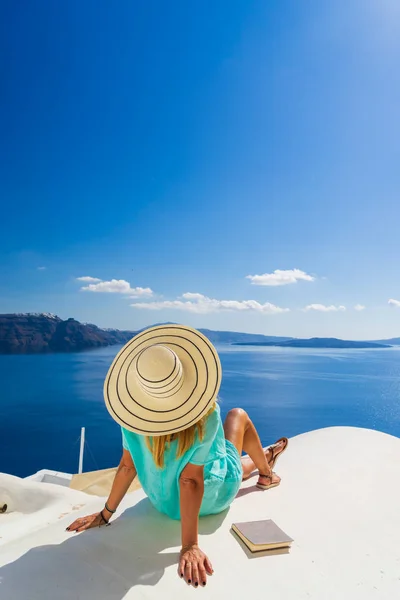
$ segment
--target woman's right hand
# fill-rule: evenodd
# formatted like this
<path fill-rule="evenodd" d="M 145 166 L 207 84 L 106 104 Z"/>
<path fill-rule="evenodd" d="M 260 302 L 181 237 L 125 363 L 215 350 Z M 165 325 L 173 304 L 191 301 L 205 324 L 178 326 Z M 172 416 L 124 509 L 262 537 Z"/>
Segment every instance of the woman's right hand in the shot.
<path fill-rule="evenodd" d="M 213 574 L 213 568 L 210 561 L 203 551 L 199 548 L 197 544 L 194 544 L 181 549 L 178 570 L 180 577 L 185 579 L 186 583 L 195 587 L 206 585 L 207 577 Z"/>
<path fill-rule="evenodd" d="M 104 519 L 100 513 L 96 513 L 94 514 L 76 519 L 70 526 L 65 529 L 71 532 L 75 531 L 76 533 L 79 532 L 96 527 L 100 527 L 108 524 Z"/>

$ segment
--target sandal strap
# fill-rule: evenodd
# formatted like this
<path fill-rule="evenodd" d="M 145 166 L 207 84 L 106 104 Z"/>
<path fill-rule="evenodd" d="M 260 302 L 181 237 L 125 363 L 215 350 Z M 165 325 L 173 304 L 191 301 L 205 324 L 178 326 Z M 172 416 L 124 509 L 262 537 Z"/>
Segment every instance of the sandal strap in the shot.
<path fill-rule="evenodd" d="M 259 473 L 259 477 L 267 478 L 271 480 L 272 482 L 273 476 L 273 472 L 271 475 L 267 475 Z"/>
<path fill-rule="evenodd" d="M 274 453 L 274 452 L 276 449 L 280 449 L 281 445 L 281 442 L 277 442 L 273 444 L 272 443 L 269 447 L 268 445 L 268 451 L 269 449 L 272 453 L 274 458 L 276 456 Z M 283 448 L 279 451 L 283 451 L 284 450 L 284 446 Z"/>

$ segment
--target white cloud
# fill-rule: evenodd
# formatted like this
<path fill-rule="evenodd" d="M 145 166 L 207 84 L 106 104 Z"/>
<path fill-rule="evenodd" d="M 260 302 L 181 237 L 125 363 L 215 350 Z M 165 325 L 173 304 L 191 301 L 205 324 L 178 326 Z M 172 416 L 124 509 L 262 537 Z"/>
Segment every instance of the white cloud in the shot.
<path fill-rule="evenodd" d="M 203 314 L 225 311 L 237 311 L 241 312 L 252 311 L 264 314 L 277 314 L 290 311 L 286 308 L 282 308 L 270 303 L 266 303 L 262 304 L 254 300 L 237 301 L 235 300 L 219 300 L 213 299 L 198 293 L 193 293 L 187 292 L 179 299 L 171 301 L 161 301 L 138 303 L 131 304 L 132 308 L 154 310 L 172 309 Z"/>
<path fill-rule="evenodd" d="M 40 266 L 36 268 L 38 269 L 36 270 L 43 271 L 41 270 L 45 270 L 48 268 L 44 266 Z"/>
<path fill-rule="evenodd" d="M 124 280 L 119 280 L 113 279 L 109 281 L 101 281 L 97 283 L 91 283 L 87 286 L 82 287 L 80 291 L 84 291 L 100 293 L 109 293 L 126 294 L 133 298 L 144 297 L 149 297 L 153 295 L 153 291 L 149 288 L 144 288 L 140 287 L 132 288 L 128 282 Z"/>
<path fill-rule="evenodd" d="M 329 306 L 321 304 L 311 304 L 307 306 L 306 306 L 304 310 L 307 311 L 331 312 L 338 312 L 345 311 L 346 307 L 341 305 L 337 306 L 333 305 L 329 305 Z"/>
<path fill-rule="evenodd" d="M 135 299 L 135 298 L 144 297 L 149 297 L 153 296 L 153 291 L 149 288 L 137 287 L 131 289 L 131 293 L 130 298 Z"/>
<path fill-rule="evenodd" d="M 400 301 L 398 300 L 393 299 L 389 299 L 388 304 L 391 306 L 398 308 L 400 308 Z"/>
<path fill-rule="evenodd" d="M 187 300 L 198 300 L 200 301 L 205 298 L 205 296 L 199 293 L 195 293 L 187 292 L 181 296 Z"/>
<path fill-rule="evenodd" d="M 298 269 L 286 270 L 281 270 L 277 269 L 272 273 L 266 273 L 262 275 L 248 275 L 246 278 L 250 280 L 253 285 L 264 286 L 279 286 L 297 283 L 299 281 L 307 281 L 311 282 L 315 280 L 315 277 L 310 275 L 303 271 Z"/>
<path fill-rule="evenodd" d="M 92 283 L 101 282 L 102 280 L 98 278 L 87 276 L 77 277 L 77 281 L 87 282 L 88 283 Z"/>
<path fill-rule="evenodd" d="M 366 307 L 365 306 L 360 304 L 356 304 L 354 307 L 355 310 L 357 311 L 361 311 L 365 310 Z"/>

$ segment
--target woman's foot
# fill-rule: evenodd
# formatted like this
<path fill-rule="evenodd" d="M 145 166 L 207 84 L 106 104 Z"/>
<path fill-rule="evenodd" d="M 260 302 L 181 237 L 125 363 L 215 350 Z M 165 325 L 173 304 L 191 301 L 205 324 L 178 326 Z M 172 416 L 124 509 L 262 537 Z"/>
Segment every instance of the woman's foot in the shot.
<path fill-rule="evenodd" d="M 286 449 L 288 445 L 289 441 L 287 438 L 283 437 L 273 444 L 263 449 L 266 460 L 271 471 L 274 469 L 276 462 L 280 456 Z M 256 466 L 253 461 L 248 454 L 246 456 L 242 456 L 241 460 L 243 471 L 243 481 L 247 481 L 251 477 L 255 470 Z M 268 471 L 264 472 L 267 476 Z"/>
<path fill-rule="evenodd" d="M 288 443 L 287 438 L 282 438 L 270 446 L 264 448 L 264 453 L 271 471 L 272 470 L 281 454 L 286 450 Z M 256 467 L 254 463 L 249 456 L 243 456 L 241 459 L 243 470 L 243 479 L 244 481 L 250 478 Z"/>
<path fill-rule="evenodd" d="M 288 438 L 283 437 L 273 444 L 264 449 L 266 458 L 271 469 L 273 469 L 279 456 L 286 450 L 288 443 Z"/>
<path fill-rule="evenodd" d="M 259 474 L 258 482 L 257 482 L 256 486 L 260 489 L 267 490 L 271 488 L 275 487 L 279 485 L 281 481 L 281 478 L 275 473 L 271 471 L 271 474 Z"/>

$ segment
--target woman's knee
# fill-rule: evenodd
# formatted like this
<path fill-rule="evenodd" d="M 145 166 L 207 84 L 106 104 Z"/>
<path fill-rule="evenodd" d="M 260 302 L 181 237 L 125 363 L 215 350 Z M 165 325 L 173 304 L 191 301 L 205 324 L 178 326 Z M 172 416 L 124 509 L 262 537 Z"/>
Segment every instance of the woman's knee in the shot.
<path fill-rule="evenodd" d="M 224 425 L 225 437 L 235 446 L 241 456 L 243 448 L 244 435 L 245 435 L 249 422 L 249 418 L 246 412 L 240 408 L 233 408 L 228 413 Z"/>
<path fill-rule="evenodd" d="M 227 418 L 241 420 L 241 421 L 245 421 L 249 418 L 247 413 L 244 409 L 240 408 L 233 408 L 228 412 L 227 417 Z"/>

